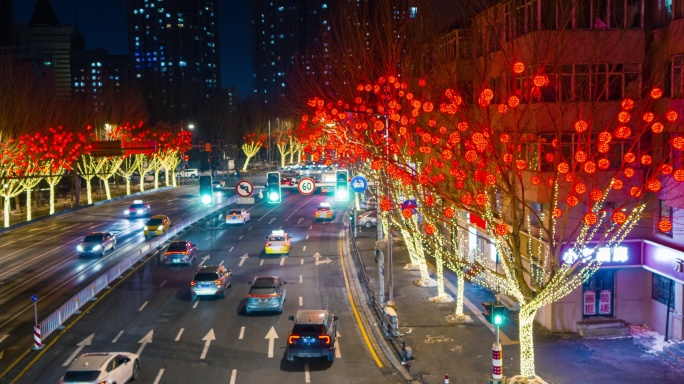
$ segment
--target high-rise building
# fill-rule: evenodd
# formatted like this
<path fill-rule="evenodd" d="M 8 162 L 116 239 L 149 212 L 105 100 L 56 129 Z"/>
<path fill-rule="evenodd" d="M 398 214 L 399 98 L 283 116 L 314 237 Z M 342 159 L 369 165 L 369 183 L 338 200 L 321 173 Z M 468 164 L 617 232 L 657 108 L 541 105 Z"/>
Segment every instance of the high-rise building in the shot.
<path fill-rule="evenodd" d="M 207 98 L 214 96 L 220 84 L 219 49 L 219 21 L 218 0 L 128 0 L 129 37 L 129 51 L 132 62 L 131 68 L 135 77 L 139 79 L 148 98 L 154 118 L 170 119 L 181 118 L 186 114 L 197 110 Z"/>

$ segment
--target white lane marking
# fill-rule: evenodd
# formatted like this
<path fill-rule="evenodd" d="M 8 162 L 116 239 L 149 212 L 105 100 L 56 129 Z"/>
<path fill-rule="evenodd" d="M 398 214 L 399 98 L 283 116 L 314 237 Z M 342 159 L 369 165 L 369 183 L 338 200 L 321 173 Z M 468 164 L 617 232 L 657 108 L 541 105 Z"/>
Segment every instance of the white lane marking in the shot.
<path fill-rule="evenodd" d="M 121 336 L 123 335 L 124 331 L 122 331 L 124 330 L 120 331 L 112 341 L 112 343 L 116 343 Z"/>
<path fill-rule="evenodd" d="M 139 348 L 136 354 L 141 355 L 143 351 L 147 344 L 152 342 L 153 338 L 153 330 L 152 330 L 146 334 L 138 343 L 142 344 Z"/>
<path fill-rule="evenodd" d="M 148 302 L 149 301 L 145 301 L 139 309 L 139 311 L 141 311 L 147 306 Z"/>
<path fill-rule="evenodd" d="M 306 240 L 310 239 L 309 238 L 309 235 L 306 235 Z"/>
<path fill-rule="evenodd" d="M 311 227 L 310 225 L 309 230 L 312 230 L 312 226 Z M 308 237 L 307 236 L 307 238 L 308 238 Z"/>
<path fill-rule="evenodd" d="M 305 362 L 305 372 L 304 370 L 305 376 L 305 383 L 310 383 L 311 381 L 309 365 L 308 361 L 306 364 Z"/>
<path fill-rule="evenodd" d="M 297 222 L 297 224 L 299 224 L 305 219 L 302 217 L 300 217 Z"/>
<path fill-rule="evenodd" d="M 0 336 L 0 343 L 2 343 L 2 341 L 3 341 L 10 335 L 8 334 L 4 334 L 4 336 L 3 334 L 1 338 Z"/>
<path fill-rule="evenodd" d="M 307 247 L 308 246 L 303 246 L 303 252 L 305 252 Z"/>
<path fill-rule="evenodd" d="M 301 285 L 302 281 L 303 278 L 301 274 L 299 277 L 299 282 Z"/>
<path fill-rule="evenodd" d="M 247 258 L 249 258 L 248 254 L 246 253 L 239 258 L 241 259 L 238 265 L 239 267 L 243 266 L 244 263 Z"/>
<path fill-rule="evenodd" d="M 300 259 L 300 265 L 303 265 L 304 263 L 304 259 Z"/>
<path fill-rule="evenodd" d="M 312 198 L 310 198 L 307 200 L 294 210 L 285 220 L 286 221 L 288 221 L 294 214 L 298 212 L 301 208 L 312 200 Z M 297 223 L 298 225 L 304 219 L 302 218 L 301 217 Z"/>
<path fill-rule="evenodd" d="M 233 369 L 231 373 L 230 384 L 235 384 L 236 382 L 237 369 Z"/>
<path fill-rule="evenodd" d="M 164 286 L 167 281 L 168 280 L 164 280 L 160 285 L 159 288 L 162 288 Z"/>
<path fill-rule="evenodd" d="M 281 257 L 280 266 L 283 266 L 285 261 L 286 257 Z"/>
<path fill-rule="evenodd" d="M 242 326 L 240 332 L 239 336 L 239 340 L 242 340 L 244 336 L 245 328 L 245 326 Z"/>
<path fill-rule="evenodd" d="M 194 304 L 192 308 L 194 309 L 197 308 L 199 301 L 198 299 L 197 299 Z"/>
<path fill-rule="evenodd" d="M 163 369 L 160 369 L 158 375 L 157 375 L 153 384 L 159 384 L 164 373 L 165 369 L 161 368 Z"/>
<path fill-rule="evenodd" d="M 203 239 L 205 240 L 209 240 L 210 238 L 210 236 L 208 236 Z"/>
<path fill-rule="evenodd" d="M 93 333 L 77 344 L 77 347 L 75 351 L 67 359 L 64 363 L 63 366 L 68 366 L 79 354 L 84 347 L 92 344 L 92 341 L 94 337 L 94 333 Z"/>
<path fill-rule="evenodd" d="M 200 359 L 205 359 L 207 353 L 212 340 L 215 340 L 215 336 L 213 328 L 205 335 L 205 337 L 201 340 L 205 341 L 205 344 L 203 350 L 201 354 Z"/>
<path fill-rule="evenodd" d="M 250 230 L 254 227 L 251 226 L 247 229 Z"/>
<path fill-rule="evenodd" d="M 277 219 L 275 217 L 271 219 L 268 224 L 271 225 L 273 222 L 274 221 Z"/>
<path fill-rule="evenodd" d="M 198 269 L 203 266 L 204 263 L 209 259 L 210 259 L 210 255 L 208 255 L 204 257 L 203 256 L 202 260 L 198 266 Z"/>
<path fill-rule="evenodd" d="M 234 248 L 235 247 L 231 247 L 229 250 L 229 252 L 233 252 L 232 251 Z"/>
<path fill-rule="evenodd" d="M 241 235 L 239 238 L 240 241 L 244 236 L 245 235 Z"/>
<path fill-rule="evenodd" d="M 181 328 L 178 333 L 175 339 L 175 341 L 179 341 L 184 331 L 184 328 Z"/>
<path fill-rule="evenodd" d="M 339 339 L 341 336 L 338 330 L 336 333 L 335 343 L 334 348 L 335 346 L 335 357 L 337 358 L 341 358 L 341 352 L 339 344 Z"/>
<path fill-rule="evenodd" d="M 299 305 L 300 307 L 303 306 L 303 297 L 300 296 L 299 299 Z"/>
<path fill-rule="evenodd" d="M 269 339 L 268 352 L 268 358 L 273 358 L 274 354 L 274 339 L 278 338 L 278 336 L 273 326 L 271 328 L 265 337 L 265 339 Z"/>
<path fill-rule="evenodd" d="M 264 262 L 263 258 L 260 263 L 260 266 L 263 266 Z"/>

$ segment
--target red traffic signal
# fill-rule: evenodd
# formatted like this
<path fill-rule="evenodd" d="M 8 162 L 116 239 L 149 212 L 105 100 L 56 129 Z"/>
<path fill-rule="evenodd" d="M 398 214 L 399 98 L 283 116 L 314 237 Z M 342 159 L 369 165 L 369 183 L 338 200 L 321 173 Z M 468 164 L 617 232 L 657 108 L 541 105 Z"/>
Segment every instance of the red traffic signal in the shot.
<path fill-rule="evenodd" d="M 205 146 L 205 151 L 207 152 L 211 152 L 211 143 L 206 143 Z"/>
<path fill-rule="evenodd" d="M 187 155 L 185 155 L 184 158 L 185 161 L 188 161 L 189 160 L 189 156 Z"/>

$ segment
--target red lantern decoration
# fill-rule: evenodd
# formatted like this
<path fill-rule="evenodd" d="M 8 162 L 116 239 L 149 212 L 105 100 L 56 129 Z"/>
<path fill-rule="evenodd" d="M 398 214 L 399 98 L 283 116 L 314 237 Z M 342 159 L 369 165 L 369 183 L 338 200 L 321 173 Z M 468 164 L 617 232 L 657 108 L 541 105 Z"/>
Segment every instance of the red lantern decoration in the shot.
<path fill-rule="evenodd" d="M 604 170 L 608 169 L 610 166 L 610 161 L 606 158 L 601 158 L 603 159 L 599 159 L 598 164 L 599 169 Z"/>
<path fill-rule="evenodd" d="M 411 218 L 413 214 L 413 210 L 410 208 L 406 208 L 402 210 L 402 216 L 406 219 L 407 219 Z"/>
<path fill-rule="evenodd" d="M 564 174 L 568 172 L 569 171 L 569 167 L 568 163 L 564 162 L 563 162 L 558 165 L 558 172 L 562 174 Z"/>
<path fill-rule="evenodd" d="M 391 209 L 391 204 L 388 198 L 382 198 L 380 204 L 381 209 L 384 211 L 390 211 Z"/>
<path fill-rule="evenodd" d="M 487 200 L 487 196 L 483 193 L 478 193 L 475 198 L 476 205 L 483 206 L 486 204 Z"/>
<path fill-rule="evenodd" d="M 575 206 L 579 203 L 579 200 L 576 196 L 572 195 L 571 195 L 566 198 L 566 202 L 570 207 L 574 207 Z"/>
<path fill-rule="evenodd" d="M 580 163 L 582 163 L 586 161 L 588 156 L 587 156 L 586 152 L 580 150 L 575 153 L 575 160 Z"/>
<path fill-rule="evenodd" d="M 615 179 L 612 185 L 612 188 L 615 190 L 619 190 L 623 188 L 624 184 L 621 180 L 617 179 Z"/>
<path fill-rule="evenodd" d="M 637 198 L 641 196 L 641 189 L 638 187 L 634 186 L 630 188 L 630 195 Z"/>
<path fill-rule="evenodd" d="M 425 197 L 424 201 L 426 205 L 426 206 L 431 207 L 435 204 L 435 200 L 434 196 L 430 195 L 429 195 Z"/>
<path fill-rule="evenodd" d="M 674 171 L 673 176 L 674 179 L 679 182 L 684 182 L 684 169 L 678 169 Z"/>
<path fill-rule="evenodd" d="M 651 98 L 656 99 L 662 97 L 663 93 L 661 89 L 659 88 L 653 88 L 650 93 Z"/>
<path fill-rule="evenodd" d="M 556 207 L 553 211 L 553 215 L 555 218 L 559 218 L 561 217 L 563 212 L 562 211 L 560 208 Z"/>
<path fill-rule="evenodd" d="M 585 224 L 590 226 L 596 224 L 597 220 L 598 219 L 596 214 L 592 213 L 587 213 L 586 215 L 585 213 L 583 220 Z"/>
<path fill-rule="evenodd" d="M 504 114 L 507 113 L 508 107 L 504 104 L 499 104 L 498 108 L 497 106 L 497 110 L 500 114 Z"/>
<path fill-rule="evenodd" d="M 444 216 L 448 218 L 453 218 L 455 215 L 455 210 L 451 207 L 446 207 L 444 210 Z"/>
<path fill-rule="evenodd" d="M 624 212 L 620 211 L 618 211 L 613 213 L 612 218 L 613 222 L 619 225 L 621 225 L 625 223 L 627 218 L 627 216 Z"/>
<path fill-rule="evenodd" d="M 536 185 L 540 184 L 541 178 L 535 175 L 530 178 L 530 182 L 532 185 Z"/>
<path fill-rule="evenodd" d="M 602 191 L 598 189 L 593 189 L 590 194 L 590 197 L 592 201 L 597 202 L 601 200 L 602 200 L 604 195 Z"/>
<path fill-rule="evenodd" d="M 647 123 L 649 123 L 654 120 L 655 115 L 651 112 L 645 112 L 642 116 L 642 120 Z"/>
<path fill-rule="evenodd" d="M 670 122 L 674 122 L 676 121 L 678 117 L 678 113 L 677 112 L 673 110 L 670 110 L 666 112 L 666 119 Z"/>
<path fill-rule="evenodd" d="M 434 234 L 436 230 L 436 229 L 435 225 L 431 224 L 426 224 L 425 228 L 425 232 L 430 235 Z"/>
<path fill-rule="evenodd" d="M 664 125 L 663 124 L 659 122 L 655 122 L 651 127 L 652 132 L 658 134 L 658 133 L 662 133 L 664 129 Z"/>
<path fill-rule="evenodd" d="M 582 194 L 586 192 L 587 190 L 587 188 L 585 184 L 581 182 L 580 182 L 576 184 L 574 189 L 577 194 Z"/>
<path fill-rule="evenodd" d="M 647 187 L 650 191 L 655 192 L 656 192 L 660 191 L 661 187 L 661 182 L 655 178 L 647 183 Z"/>
<path fill-rule="evenodd" d="M 505 236 L 509 231 L 509 229 L 508 225 L 504 223 L 501 223 L 496 226 L 496 231 L 497 235 L 501 236 Z"/>
<path fill-rule="evenodd" d="M 520 62 L 516 62 L 515 64 L 514 62 L 513 69 L 514 73 L 519 74 L 523 73 L 525 69 L 525 67 L 524 63 Z"/>
<path fill-rule="evenodd" d="M 663 219 L 659 221 L 658 226 L 658 227 L 661 232 L 668 233 L 672 230 L 672 224 L 670 220 L 668 219 Z"/>
<path fill-rule="evenodd" d="M 580 133 L 585 132 L 588 128 L 588 124 L 586 121 L 582 120 L 578 120 L 574 125 L 576 132 Z"/>
<path fill-rule="evenodd" d="M 473 200 L 472 196 L 470 194 L 466 194 L 461 197 L 461 201 L 464 205 L 469 206 L 471 203 L 472 205 Z"/>
<path fill-rule="evenodd" d="M 631 110 L 634 106 L 634 102 L 632 99 L 626 98 L 622 100 L 621 105 L 623 109 L 627 110 Z"/>
<path fill-rule="evenodd" d="M 584 170 L 587 174 L 591 174 L 595 173 L 596 169 L 596 163 L 592 162 L 594 161 L 589 161 L 584 164 Z"/>

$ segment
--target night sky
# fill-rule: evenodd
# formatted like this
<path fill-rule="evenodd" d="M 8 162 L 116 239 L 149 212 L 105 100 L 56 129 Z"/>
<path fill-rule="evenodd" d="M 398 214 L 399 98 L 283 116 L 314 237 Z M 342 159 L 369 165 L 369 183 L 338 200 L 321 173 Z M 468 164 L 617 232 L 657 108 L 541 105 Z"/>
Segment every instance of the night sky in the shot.
<path fill-rule="evenodd" d="M 78 27 L 85 37 L 87 49 L 105 48 L 112 54 L 128 54 L 127 39 L 126 0 L 50 0 L 53 7 L 62 25 L 76 25 L 75 2 L 79 3 L 78 20 Z M 249 0 L 219 0 L 220 18 L 220 38 L 222 87 L 227 88 L 234 85 L 243 97 L 251 94 L 252 90 L 251 76 L 250 13 Z M 37 0 L 14 0 L 17 25 L 27 25 Z"/>

